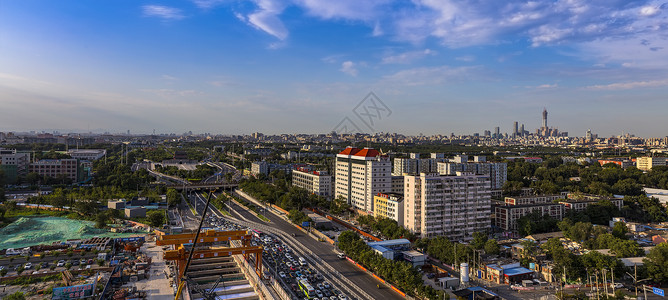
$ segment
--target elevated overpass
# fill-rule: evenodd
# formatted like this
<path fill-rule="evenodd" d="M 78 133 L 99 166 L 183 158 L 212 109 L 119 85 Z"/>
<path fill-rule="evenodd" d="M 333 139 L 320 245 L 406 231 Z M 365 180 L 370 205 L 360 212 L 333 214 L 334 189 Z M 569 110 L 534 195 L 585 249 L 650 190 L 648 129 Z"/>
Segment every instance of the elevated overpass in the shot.
<path fill-rule="evenodd" d="M 183 189 L 192 190 L 199 190 L 222 189 L 232 189 L 238 187 L 238 183 L 215 182 L 206 182 L 204 183 L 198 183 L 180 184 L 169 184 L 165 186 L 168 188 L 172 188 L 178 190 L 185 190 Z"/>

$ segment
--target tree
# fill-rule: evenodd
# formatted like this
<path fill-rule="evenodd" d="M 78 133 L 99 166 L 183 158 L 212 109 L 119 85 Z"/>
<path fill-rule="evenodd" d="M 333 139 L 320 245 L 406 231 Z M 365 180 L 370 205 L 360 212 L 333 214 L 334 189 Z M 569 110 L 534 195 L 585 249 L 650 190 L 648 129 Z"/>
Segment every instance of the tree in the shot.
<path fill-rule="evenodd" d="M 612 235 L 618 238 L 622 239 L 626 239 L 626 235 L 629 231 L 627 226 L 626 226 L 624 222 L 616 222 L 613 227 L 612 230 Z"/>
<path fill-rule="evenodd" d="M 482 232 L 474 232 L 473 235 L 473 241 L 471 242 L 471 246 L 476 249 L 479 250 L 484 248 L 488 240 L 488 236 L 486 233 Z"/>
<path fill-rule="evenodd" d="M 484 246 L 485 253 L 491 255 L 496 255 L 500 253 L 500 248 L 496 240 L 495 239 L 491 239 L 487 241 Z"/>
<path fill-rule="evenodd" d="M 663 283 L 668 282 L 668 243 L 662 243 L 653 248 L 652 248 L 647 256 L 643 261 L 646 267 L 648 274 L 654 281 Z"/>
<path fill-rule="evenodd" d="M 8 272 L 8 269 L 6 268 L 2 268 L 4 269 L 0 270 L 0 277 L 4 277 Z"/>
<path fill-rule="evenodd" d="M 174 189 L 171 188 L 167 190 L 166 195 L 167 201 L 169 206 L 177 206 L 181 201 L 181 195 Z"/>
<path fill-rule="evenodd" d="M 106 227 L 107 221 L 108 219 L 105 213 L 98 213 L 96 216 L 96 222 L 95 227 L 101 229 Z"/>
<path fill-rule="evenodd" d="M 148 224 L 154 227 L 161 227 L 165 222 L 165 216 L 163 211 L 161 210 L 152 210 L 147 213 Z"/>

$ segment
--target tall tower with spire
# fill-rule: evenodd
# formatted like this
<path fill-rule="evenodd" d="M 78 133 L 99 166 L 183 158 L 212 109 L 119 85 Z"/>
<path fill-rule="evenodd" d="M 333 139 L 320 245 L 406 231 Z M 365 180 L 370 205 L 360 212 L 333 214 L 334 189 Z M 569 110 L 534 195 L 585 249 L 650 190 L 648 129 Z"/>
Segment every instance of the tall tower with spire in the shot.
<path fill-rule="evenodd" d="M 547 120 L 547 116 L 548 114 L 546 109 L 545 107 L 542 113 L 542 128 L 548 129 Z"/>

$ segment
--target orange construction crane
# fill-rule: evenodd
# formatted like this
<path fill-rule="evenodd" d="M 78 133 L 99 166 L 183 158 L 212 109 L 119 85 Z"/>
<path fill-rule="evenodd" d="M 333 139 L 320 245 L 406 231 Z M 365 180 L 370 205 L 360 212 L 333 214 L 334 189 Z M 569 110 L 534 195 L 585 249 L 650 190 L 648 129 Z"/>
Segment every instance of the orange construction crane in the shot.
<path fill-rule="evenodd" d="M 240 240 L 244 246 L 249 246 L 252 238 L 248 231 L 241 230 L 239 231 L 226 231 L 208 230 L 204 232 L 200 232 L 197 243 L 220 242 L 225 241 Z M 156 237 L 156 245 L 160 246 L 169 245 L 179 245 L 193 243 L 196 235 L 196 233 L 187 233 L 183 234 L 162 235 Z"/>
<path fill-rule="evenodd" d="M 262 273 L 262 260 L 263 246 L 248 246 L 246 247 L 241 247 L 233 248 L 223 247 L 219 248 L 194 250 L 193 259 L 197 259 L 221 257 L 228 257 L 234 255 L 243 255 L 248 260 L 250 254 L 255 254 L 255 271 L 260 277 Z M 182 278 L 185 265 L 189 255 L 190 249 L 181 246 L 176 250 L 169 250 L 164 252 L 164 260 L 176 260 L 178 264 L 179 274 L 178 278 Z"/>

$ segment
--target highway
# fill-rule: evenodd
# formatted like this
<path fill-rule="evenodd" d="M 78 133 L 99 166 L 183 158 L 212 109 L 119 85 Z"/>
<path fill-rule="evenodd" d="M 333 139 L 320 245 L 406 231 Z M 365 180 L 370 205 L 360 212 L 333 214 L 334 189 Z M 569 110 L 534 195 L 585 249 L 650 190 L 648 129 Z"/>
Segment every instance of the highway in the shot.
<path fill-rule="evenodd" d="M 314 260 L 311 264 L 322 269 L 321 271 L 326 277 L 330 277 L 331 281 L 342 290 L 348 290 L 349 295 L 354 295 L 358 299 L 404 299 L 402 296 L 381 284 L 381 289 L 376 288 L 380 282 L 371 276 L 358 269 L 346 260 L 339 259 L 336 255 L 337 251 L 334 246 L 323 242 L 319 242 L 306 235 L 287 221 L 282 218 L 270 213 L 264 215 L 271 220 L 271 224 L 261 221 L 251 213 L 232 202 L 228 205 L 233 210 L 233 214 L 237 219 L 241 219 L 246 226 L 275 234 L 297 251 L 303 252 L 305 257 Z M 199 197 L 200 201 L 204 204 L 206 200 Z M 204 205 L 197 205 L 203 209 Z M 296 237 L 292 237 L 293 233 Z"/>

